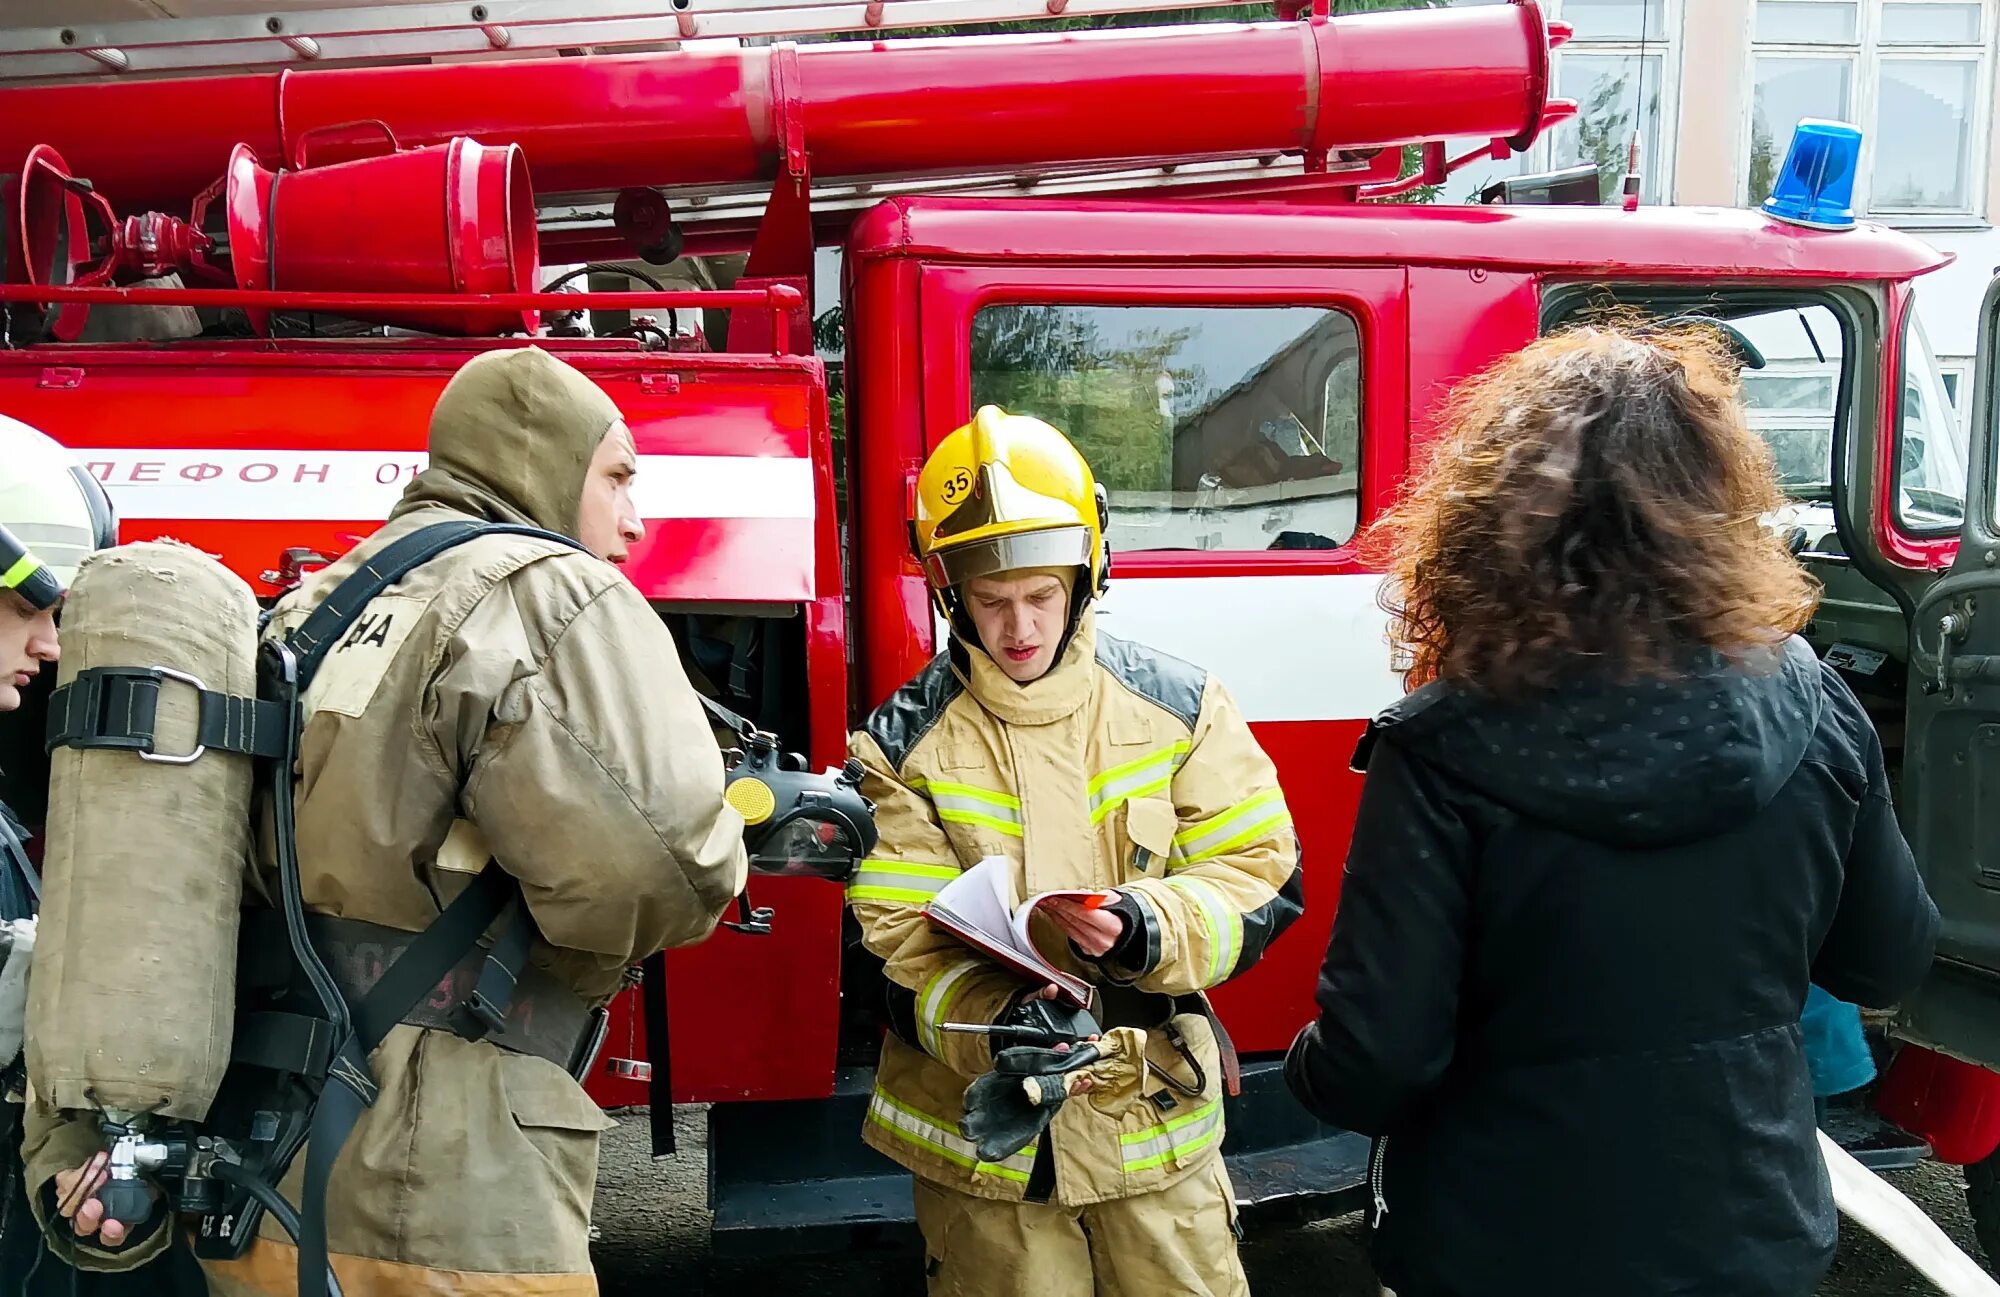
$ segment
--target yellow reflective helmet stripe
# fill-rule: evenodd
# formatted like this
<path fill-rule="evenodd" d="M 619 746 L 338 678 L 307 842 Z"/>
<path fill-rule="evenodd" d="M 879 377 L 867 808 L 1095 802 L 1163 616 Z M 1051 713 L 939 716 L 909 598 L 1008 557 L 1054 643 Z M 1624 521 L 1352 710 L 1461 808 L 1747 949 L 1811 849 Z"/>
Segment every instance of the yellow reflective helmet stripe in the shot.
<path fill-rule="evenodd" d="M 42 569 L 41 562 L 30 552 L 23 555 L 4 572 L 0 574 L 0 588 L 13 589 L 20 585 Z"/>

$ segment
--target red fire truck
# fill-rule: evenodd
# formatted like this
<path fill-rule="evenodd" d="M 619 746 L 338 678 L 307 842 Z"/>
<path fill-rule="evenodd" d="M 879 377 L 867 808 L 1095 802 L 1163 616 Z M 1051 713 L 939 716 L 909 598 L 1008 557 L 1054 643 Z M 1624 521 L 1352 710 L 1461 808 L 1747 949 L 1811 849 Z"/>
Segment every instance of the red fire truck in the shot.
<path fill-rule="evenodd" d="M 1285 0 L 1267 22 L 905 40 L 827 38 L 906 26 L 1146 8 L 1143 0 L 871 0 L 788 8 L 774 0 L 676 0 L 664 15 L 606 1 L 488 1 L 0 32 L 0 409 L 75 446 L 114 496 L 126 541 L 170 534 L 207 548 L 270 598 L 376 526 L 422 463 L 427 412 L 448 375 L 475 351 L 533 341 L 576 362 L 615 396 L 636 434 L 647 535 L 627 571 L 673 628 L 697 679 L 819 765 L 838 764 L 848 728 L 937 651 L 939 634 L 904 526 L 913 478 L 930 445 L 987 401 L 1046 417 L 1074 437 L 1112 492 L 1110 626 L 1226 679 L 1282 773 L 1307 862 L 1306 919 L 1216 1003 L 1247 1064 L 1226 1147 L 1244 1205 L 1334 1210 L 1357 1200 L 1366 1142 L 1308 1119 L 1285 1097 L 1275 1062 L 1307 1016 L 1359 785 L 1347 762 L 1366 718 L 1399 694 L 1362 532 L 1396 495 L 1452 382 L 1541 333 L 1607 307 L 1726 317 L 1759 352 L 1744 391 L 1794 499 L 1779 525 L 1829 590 L 1812 636 L 1874 708 L 1901 775 L 1907 824 L 1949 920 L 1935 983 L 1902 1016 L 1883 1105 L 1951 1161 L 1985 1163 L 2000 1140 L 2000 895 L 1999 619 L 1981 613 L 2000 548 L 1985 374 L 1969 442 L 1952 417 L 1912 307 L 1915 280 L 1949 260 L 1923 243 L 1839 211 L 1840 150 L 1802 132 L 1785 172 L 1805 206 L 1748 212 L 1601 203 L 1597 167 L 1503 181 L 1467 207 L 1394 201 L 1470 162 L 1518 153 L 1576 107 L 1550 98 L 1551 49 L 1568 35 L 1532 3 L 1338 17 Z M 622 997 L 592 1092 L 604 1105 L 706 1103 L 718 1242 L 783 1233 L 802 1245 L 910 1219 L 908 1181 L 858 1142 L 880 1029 L 879 969 L 858 944 L 833 885 L 755 879 L 753 899 L 774 914 L 669 957 L 658 1012 Z M 1882 1162 L 1904 1154 L 1877 1131 L 1858 1140 Z"/>

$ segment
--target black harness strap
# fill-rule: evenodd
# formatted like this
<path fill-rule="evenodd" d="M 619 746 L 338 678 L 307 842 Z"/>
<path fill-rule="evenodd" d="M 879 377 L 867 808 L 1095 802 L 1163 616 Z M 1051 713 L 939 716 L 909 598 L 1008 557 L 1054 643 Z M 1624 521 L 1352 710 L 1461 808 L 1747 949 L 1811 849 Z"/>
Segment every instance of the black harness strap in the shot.
<path fill-rule="evenodd" d="M 273 759 L 281 754 L 286 719 L 280 703 L 211 691 L 197 678 L 166 668 L 102 667 L 85 669 L 51 695 L 45 745 L 51 751 L 58 746 L 133 750 L 146 759 L 189 764 L 210 749 Z M 170 679 L 196 692 L 199 707 L 195 748 L 186 754 L 160 754 L 157 749 L 157 720 L 161 687 Z"/>
<path fill-rule="evenodd" d="M 368 1062 L 369 1055 L 482 935 L 519 889 L 497 864 L 490 863 L 401 954 L 370 993 L 353 1009 L 354 1029 L 336 1053 L 312 1118 L 301 1195 L 298 1284 L 301 1297 L 327 1297 L 328 1254 L 325 1205 L 328 1185 L 336 1158 L 363 1112 L 379 1093 Z"/>
<path fill-rule="evenodd" d="M 665 960 L 663 952 L 656 952 L 642 962 L 641 1003 L 646 1039 L 646 1056 L 651 1069 L 648 1080 L 649 1124 L 653 1157 L 672 1155 L 676 1148 L 672 1109 L 670 1034 L 665 982 Z"/>

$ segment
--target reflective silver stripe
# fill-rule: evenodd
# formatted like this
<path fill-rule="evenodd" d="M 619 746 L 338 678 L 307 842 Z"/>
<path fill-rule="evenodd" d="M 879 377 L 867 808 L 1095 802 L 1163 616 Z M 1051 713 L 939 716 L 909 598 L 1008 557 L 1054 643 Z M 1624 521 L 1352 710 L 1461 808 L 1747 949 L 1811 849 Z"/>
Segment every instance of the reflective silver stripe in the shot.
<path fill-rule="evenodd" d="M 1137 1172 L 1163 1165 L 1175 1158 L 1185 1158 L 1217 1141 L 1223 1130 L 1225 1113 L 1219 1096 L 1193 1111 L 1143 1130 L 1121 1135 L 1121 1153 L 1125 1172 Z"/>
<path fill-rule="evenodd" d="M 934 1057 L 943 1059 L 942 1033 L 937 1025 L 945 1020 L 959 984 L 965 977 L 980 967 L 979 960 L 967 959 L 951 965 L 932 977 L 923 990 L 917 1005 L 916 1023 L 921 1045 Z"/>
<path fill-rule="evenodd" d="M 1032 1144 L 997 1163 L 984 1162 L 978 1159 L 975 1146 L 934 1118 L 890 1096 L 878 1087 L 873 1094 L 868 1112 L 869 1119 L 903 1141 L 924 1149 L 977 1174 L 986 1174 L 1023 1184 L 1029 1179 L 1038 1145 Z"/>

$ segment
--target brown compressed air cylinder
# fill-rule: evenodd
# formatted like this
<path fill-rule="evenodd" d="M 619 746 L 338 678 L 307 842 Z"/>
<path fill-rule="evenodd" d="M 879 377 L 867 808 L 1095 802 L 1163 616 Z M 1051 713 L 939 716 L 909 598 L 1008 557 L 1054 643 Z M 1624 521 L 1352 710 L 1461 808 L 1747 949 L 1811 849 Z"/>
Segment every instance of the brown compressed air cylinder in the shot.
<path fill-rule="evenodd" d="M 213 1100 L 230 1056 L 240 904 L 249 846 L 254 767 L 249 756 L 210 749 L 188 765 L 148 761 L 132 750 L 64 747 L 53 750 L 43 869 L 44 892 L 28 1004 L 26 1062 L 38 1102 L 62 1109 L 201 1120 Z M 197 549 L 174 542 L 144 542 L 100 552 L 83 565 L 63 607 L 59 685 L 69 684 L 83 669 L 111 666 L 170 668 L 196 678 L 210 691 L 247 697 L 256 694 L 257 605 L 245 582 Z M 160 687 L 155 751 L 168 757 L 194 751 L 199 702 L 192 686 L 168 678 Z"/>

